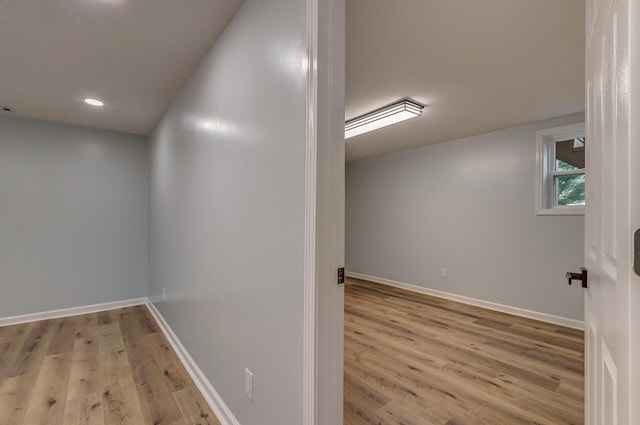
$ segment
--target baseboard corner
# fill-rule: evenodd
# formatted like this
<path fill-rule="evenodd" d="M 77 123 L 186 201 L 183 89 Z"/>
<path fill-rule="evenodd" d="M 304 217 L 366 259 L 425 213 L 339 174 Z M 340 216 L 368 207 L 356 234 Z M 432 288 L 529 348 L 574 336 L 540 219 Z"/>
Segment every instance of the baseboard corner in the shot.
<path fill-rule="evenodd" d="M 160 312 L 151 300 L 147 297 L 146 302 L 147 306 L 159 325 L 163 333 L 171 345 L 181 362 L 211 408 L 216 416 L 221 425 L 241 425 L 217 392 L 211 383 L 193 359 L 179 339 L 175 334 Z"/>

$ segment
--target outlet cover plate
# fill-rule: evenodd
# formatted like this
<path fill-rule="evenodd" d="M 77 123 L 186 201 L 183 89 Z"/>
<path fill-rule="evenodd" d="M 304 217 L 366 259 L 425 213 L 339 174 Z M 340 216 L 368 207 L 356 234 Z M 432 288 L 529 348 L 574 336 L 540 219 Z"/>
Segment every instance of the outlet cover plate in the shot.
<path fill-rule="evenodd" d="M 249 400 L 253 401 L 253 374 L 250 370 L 245 368 L 245 372 L 244 389 L 246 395 L 249 399 Z"/>

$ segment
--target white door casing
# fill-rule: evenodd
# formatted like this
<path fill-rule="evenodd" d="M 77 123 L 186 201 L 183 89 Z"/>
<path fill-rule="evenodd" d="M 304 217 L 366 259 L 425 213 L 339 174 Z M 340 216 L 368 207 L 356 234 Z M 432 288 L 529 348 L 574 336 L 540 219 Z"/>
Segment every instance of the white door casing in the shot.
<path fill-rule="evenodd" d="M 337 425 L 343 422 L 343 382 L 344 286 L 337 283 L 337 269 L 344 266 L 345 178 L 344 111 L 345 55 L 345 0 L 307 0 L 308 16 L 308 57 L 306 167 L 305 188 L 306 195 L 305 216 L 305 297 L 304 388 L 303 425 Z"/>
<path fill-rule="evenodd" d="M 631 223 L 633 229 L 640 229 L 640 197 L 638 193 L 640 189 L 640 166 L 637 165 L 640 158 L 640 109 L 640 1 L 633 1 L 630 6 L 629 27 L 630 81 L 630 116 L 636 119 L 631 119 L 630 144 L 630 165 L 631 174 L 630 183 Z M 636 425 L 640 424 L 640 277 L 632 272 L 630 280 L 630 296 L 629 300 L 631 316 L 629 333 L 631 366 L 631 401 L 631 418 L 630 423 Z"/>
<path fill-rule="evenodd" d="M 345 25 L 346 13 L 345 0 L 318 0 L 317 89 L 317 177 L 317 221 L 316 225 L 317 261 L 318 352 L 317 373 L 318 402 L 317 425 L 339 425 L 343 423 L 344 295 L 344 284 L 337 284 L 337 269 L 345 265 L 345 153 L 344 130 L 345 72 Z"/>
<path fill-rule="evenodd" d="M 631 113 L 632 106 L 631 77 L 638 72 L 631 68 L 632 58 L 630 30 L 631 24 L 630 2 L 635 4 L 638 0 L 588 0 L 586 23 L 586 126 L 587 140 L 586 159 L 588 172 L 587 179 L 587 201 L 585 219 L 585 255 L 589 276 L 589 287 L 585 292 L 585 326 L 586 346 L 585 368 L 586 424 L 591 425 L 616 425 L 631 424 L 634 405 L 631 386 L 636 384 L 632 378 L 636 340 L 640 326 L 632 321 L 632 312 L 640 307 L 633 297 L 638 280 L 632 270 L 632 233 L 637 222 L 637 184 L 631 179 L 637 176 L 632 169 L 632 155 L 638 152 L 631 147 L 632 136 Z"/>

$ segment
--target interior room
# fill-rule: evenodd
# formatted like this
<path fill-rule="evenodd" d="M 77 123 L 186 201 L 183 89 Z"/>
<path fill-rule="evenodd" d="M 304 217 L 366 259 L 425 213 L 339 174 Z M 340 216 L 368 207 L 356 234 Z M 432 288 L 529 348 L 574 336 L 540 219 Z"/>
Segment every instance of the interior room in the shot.
<path fill-rule="evenodd" d="M 584 261 L 584 107 L 584 2 L 395 2 L 347 1 L 346 119 L 346 162 L 345 424 L 443 424 L 584 423 L 584 300 L 580 284 L 567 285 L 566 272 L 578 272 Z M 358 135 L 375 117 L 358 126 L 357 118 L 405 98 L 413 102 L 417 111 L 413 118 Z M 555 155 L 549 168 L 538 161 L 546 155 Z"/>
<path fill-rule="evenodd" d="M 490 425 L 535 424 L 640 425 L 640 286 L 640 179 L 637 111 L 640 107 L 640 7 L 629 0 L 111 0 L 0 1 L 0 425 Z"/>
<path fill-rule="evenodd" d="M 307 13 L 305 1 L 205 1 L 73 0 L 49 1 L 31 0 L 0 3 L 0 307 L 0 424 L 132 424 L 298 424 L 303 416 L 303 306 L 302 265 L 305 153 L 306 59 Z"/>

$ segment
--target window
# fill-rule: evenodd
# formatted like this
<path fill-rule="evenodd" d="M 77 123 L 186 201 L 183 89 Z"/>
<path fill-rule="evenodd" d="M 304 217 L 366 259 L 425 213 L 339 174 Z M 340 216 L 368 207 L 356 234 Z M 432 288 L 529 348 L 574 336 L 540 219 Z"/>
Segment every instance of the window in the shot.
<path fill-rule="evenodd" d="M 585 204 L 585 153 L 586 141 L 583 123 L 543 130 L 537 132 L 537 148 L 536 211 L 537 215 L 583 215 Z"/>

